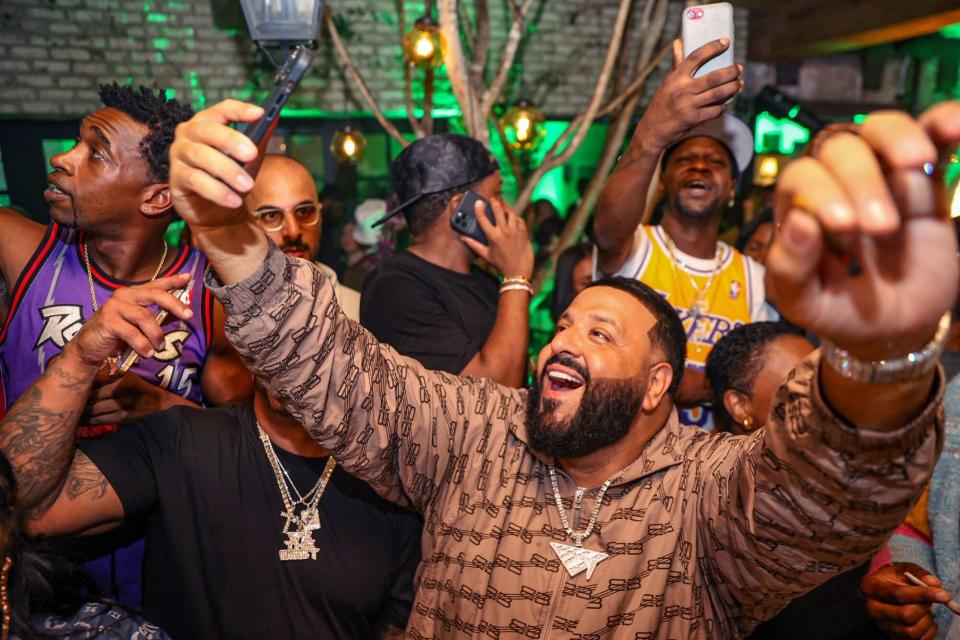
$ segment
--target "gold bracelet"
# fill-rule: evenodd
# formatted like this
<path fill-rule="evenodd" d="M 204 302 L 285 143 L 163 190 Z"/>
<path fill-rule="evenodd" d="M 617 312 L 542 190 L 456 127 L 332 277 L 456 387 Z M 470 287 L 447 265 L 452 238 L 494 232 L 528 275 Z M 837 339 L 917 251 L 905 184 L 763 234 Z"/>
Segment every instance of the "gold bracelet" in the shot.
<path fill-rule="evenodd" d="M 525 291 L 532 297 L 534 294 L 533 286 L 525 282 L 515 282 L 513 283 L 506 283 L 502 285 L 499 290 L 501 294 L 508 291 L 521 290 Z"/>
<path fill-rule="evenodd" d="M 513 277 L 504 277 L 502 281 L 501 280 L 501 285 L 518 284 L 523 284 L 532 285 L 529 279 L 525 277 L 521 276 L 515 276 Z"/>

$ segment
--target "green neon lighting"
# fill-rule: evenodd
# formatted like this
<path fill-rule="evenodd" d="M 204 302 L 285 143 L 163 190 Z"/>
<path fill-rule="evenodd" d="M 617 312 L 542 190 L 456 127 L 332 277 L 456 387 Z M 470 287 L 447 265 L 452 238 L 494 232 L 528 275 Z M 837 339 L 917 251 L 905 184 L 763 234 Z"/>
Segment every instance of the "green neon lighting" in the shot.
<path fill-rule="evenodd" d="M 143 7 L 143 11 L 146 12 L 150 12 L 151 8 L 151 5 L 149 4 L 144 4 Z"/>
<path fill-rule="evenodd" d="M 940 36 L 947 39 L 960 39 L 960 22 L 955 24 L 949 25 L 939 30 Z"/>
<path fill-rule="evenodd" d="M 0 206 L 9 206 L 13 203 L 12 202 L 9 195 L 5 194 L 0 194 Z"/>
<path fill-rule="evenodd" d="M 800 107 L 799 105 L 795 105 L 794 107 L 790 109 L 788 113 L 788 117 L 792 119 L 796 117 L 799 113 L 800 111 Z"/>
<path fill-rule="evenodd" d="M 169 88 L 165 90 L 165 96 L 167 100 L 170 100 L 176 97 L 176 90 L 171 88 Z"/>
<path fill-rule="evenodd" d="M 765 111 L 757 115 L 755 127 L 755 152 L 760 153 L 770 153 L 793 154 L 797 148 L 810 140 L 810 130 L 786 118 L 777 118 Z"/>
<path fill-rule="evenodd" d="M 330 119 L 361 118 L 372 118 L 373 114 L 368 111 L 334 111 L 312 108 L 307 109 L 287 107 L 282 112 L 283 118 L 296 118 L 303 119 L 307 118 Z M 442 108 L 436 108 L 431 111 L 434 118 L 452 118 L 459 117 L 461 113 L 460 109 Z M 402 109 L 384 111 L 384 116 L 388 119 L 395 120 L 406 119 L 407 115 L 406 110 Z M 422 117 L 422 110 L 415 111 L 416 117 Z"/>
<path fill-rule="evenodd" d="M 155 49 L 159 49 L 164 50 L 170 47 L 170 40 L 166 38 L 153 38 L 152 44 Z"/>
<path fill-rule="evenodd" d="M 163 53 L 159 52 L 158 51 L 155 55 L 155 60 L 157 63 L 161 63 L 165 62 L 166 59 Z"/>
<path fill-rule="evenodd" d="M 167 17 L 165 14 L 157 13 L 149 13 L 147 16 L 147 21 L 157 23 L 163 23 L 167 22 Z"/>
<path fill-rule="evenodd" d="M 861 114 L 855 114 L 852 118 L 852 122 L 855 124 L 863 124 L 867 118 L 867 114 L 859 113 Z"/>

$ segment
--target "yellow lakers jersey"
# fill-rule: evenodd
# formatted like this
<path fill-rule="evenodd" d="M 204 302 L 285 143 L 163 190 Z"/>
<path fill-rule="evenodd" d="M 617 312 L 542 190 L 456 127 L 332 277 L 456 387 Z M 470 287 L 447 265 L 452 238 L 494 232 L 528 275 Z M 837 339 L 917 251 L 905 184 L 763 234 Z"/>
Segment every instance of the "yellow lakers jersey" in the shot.
<path fill-rule="evenodd" d="M 764 305 L 763 267 L 724 243 L 718 243 L 718 258 L 699 259 L 680 252 L 672 245 L 661 226 L 641 226 L 636 233 L 633 251 L 616 275 L 638 279 L 663 295 L 678 312 L 687 336 L 687 367 L 703 370 L 712 347 L 732 329 L 745 323 L 770 319 Z M 681 422 L 707 427 L 710 421 L 706 411 L 681 412 Z"/>

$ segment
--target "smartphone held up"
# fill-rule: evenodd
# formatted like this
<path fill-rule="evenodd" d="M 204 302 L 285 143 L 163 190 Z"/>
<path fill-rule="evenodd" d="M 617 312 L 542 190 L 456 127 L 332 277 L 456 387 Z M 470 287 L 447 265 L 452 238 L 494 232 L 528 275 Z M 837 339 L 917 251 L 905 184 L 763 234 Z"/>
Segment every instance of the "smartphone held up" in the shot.
<path fill-rule="evenodd" d="M 707 61 L 695 72 L 694 77 L 700 77 L 716 70 L 728 67 L 734 64 L 734 46 L 735 42 L 733 8 L 730 3 L 722 2 L 713 4 L 694 6 L 683 9 L 681 32 L 684 59 L 694 51 L 711 42 L 726 38 L 730 44 L 721 54 Z"/>
<path fill-rule="evenodd" d="M 276 77 L 274 87 L 262 105 L 264 116 L 255 123 L 237 128 L 243 133 L 248 136 L 255 145 L 260 145 L 261 141 L 274 129 L 278 121 L 281 110 L 308 70 L 314 58 L 313 54 L 304 45 L 298 45 L 291 52 Z"/>

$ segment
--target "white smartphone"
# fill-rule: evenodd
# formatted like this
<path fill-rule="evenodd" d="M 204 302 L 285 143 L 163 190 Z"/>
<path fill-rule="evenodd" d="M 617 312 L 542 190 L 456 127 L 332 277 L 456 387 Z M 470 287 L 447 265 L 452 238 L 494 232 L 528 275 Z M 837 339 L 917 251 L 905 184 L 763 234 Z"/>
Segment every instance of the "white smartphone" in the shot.
<path fill-rule="evenodd" d="M 733 6 L 727 2 L 719 3 L 695 6 L 684 9 L 682 19 L 682 38 L 684 58 L 688 57 L 693 51 L 710 42 L 723 38 L 728 38 L 731 44 L 723 53 L 705 63 L 695 72 L 694 77 L 700 77 L 718 69 L 734 65 L 734 27 Z"/>

